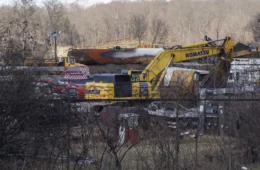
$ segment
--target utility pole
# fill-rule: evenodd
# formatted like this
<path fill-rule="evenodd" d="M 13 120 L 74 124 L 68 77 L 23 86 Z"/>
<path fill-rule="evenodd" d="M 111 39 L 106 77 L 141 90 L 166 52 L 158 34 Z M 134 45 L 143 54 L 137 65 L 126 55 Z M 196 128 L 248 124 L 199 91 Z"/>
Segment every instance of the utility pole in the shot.
<path fill-rule="evenodd" d="M 57 52 L 57 39 L 58 35 L 62 32 L 60 31 L 57 33 L 56 31 L 54 32 L 53 33 L 49 35 L 49 37 L 54 38 L 54 49 L 55 63 L 57 64 L 58 63 Z"/>
<path fill-rule="evenodd" d="M 55 61 L 56 65 L 58 63 L 57 58 L 57 36 L 55 36 L 54 39 L 54 49 Z"/>

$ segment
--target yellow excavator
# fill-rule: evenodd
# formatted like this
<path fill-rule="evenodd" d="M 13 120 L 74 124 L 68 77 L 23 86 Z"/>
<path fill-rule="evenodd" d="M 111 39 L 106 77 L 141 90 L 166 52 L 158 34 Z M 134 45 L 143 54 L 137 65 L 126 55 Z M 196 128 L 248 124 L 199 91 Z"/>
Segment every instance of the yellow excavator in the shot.
<path fill-rule="evenodd" d="M 198 43 L 189 45 L 181 46 L 175 46 L 170 49 L 166 49 L 163 51 L 157 54 L 144 70 L 130 70 L 125 74 L 98 74 L 94 75 L 90 78 L 86 84 L 86 91 L 85 100 L 109 101 L 114 100 L 116 101 L 121 100 L 154 100 L 161 99 L 165 96 L 161 96 L 159 88 L 161 84 L 166 73 L 166 71 L 170 64 L 179 62 L 190 61 L 203 58 L 210 56 L 218 56 L 222 64 L 217 64 L 220 66 L 230 63 L 232 60 L 232 55 L 234 48 L 234 44 L 230 37 L 226 37 L 226 38 L 218 40 L 213 41 L 206 38 L 205 41 Z M 220 41 L 223 41 L 222 45 L 215 44 Z"/>
<path fill-rule="evenodd" d="M 60 75 L 69 74 L 69 75 L 77 73 L 78 76 L 80 72 L 81 77 L 88 77 L 89 75 L 87 66 L 83 64 L 77 63 L 75 57 L 68 56 L 66 57 L 58 57 L 58 61 L 56 63 L 54 60 L 38 59 L 28 59 L 24 60 L 24 66 L 33 67 L 42 74 L 45 75 L 45 74 L 50 75 Z M 74 76 L 69 76 L 72 77 Z"/>
<path fill-rule="evenodd" d="M 24 60 L 24 66 L 59 66 L 70 67 L 81 66 L 85 66 L 85 65 L 78 63 L 76 63 L 76 61 L 75 57 L 65 56 L 67 57 L 59 57 L 58 60 L 57 64 L 54 60 L 38 59 L 28 59 Z"/>

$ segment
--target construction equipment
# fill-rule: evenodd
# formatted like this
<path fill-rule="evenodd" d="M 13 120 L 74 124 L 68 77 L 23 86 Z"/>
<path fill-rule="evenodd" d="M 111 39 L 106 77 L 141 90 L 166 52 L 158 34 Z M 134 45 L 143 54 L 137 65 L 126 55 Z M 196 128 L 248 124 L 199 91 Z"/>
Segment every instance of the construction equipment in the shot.
<path fill-rule="evenodd" d="M 130 113 L 126 113 L 124 114 L 120 114 L 118 118 L 120 123 L 119 130 L 119 140 L 120 144 L 124 144 L 125 142 L 130 141 L 132 145 L 137 143 L 139 139 L 138 124 L 139 115 L 138 114 Z"/>
<path fill-rule="evenodd" d="M 242 43 L 237 43 L 234 47 L 234 52 L 232 56 L 234 58 L 257 58 L 259 57 L 260 49 L 259 47 L 258 49 L 258 44 L 253 43 L 252 44 L 248 46 Z M 254 44 L 254 47 L 249 47 L 253 44 Z"/>
<path fill-rule="evenodd" d="M 50 91 L 49 93 L 51 94 L 55 94 L 57 98 L 58 97 L 62 99 L 67 98 L 68 98 L 72 100 L 82 100 L 84 99 L 85 91 L 84 87 L 71 83 L 66 79 L 62 76 L 58 76 L 44 76 L 40 77 L 40 79 L 35 82 L 38 84 L 39 84 L 43 87 L 44 85 L 48 87 Z"/>
<path fill-rule="evenodd" d="M 201 70 L 190 69 L 178 67 L 168 67 L 164 76 L 164 81 L 163 85 L 160 86 L 160 95 L 165 97 L 169 95 L 169 91 L 173 92 L 172 89 L 175 89 L 175 93 L 179 92 L 177 93 L 188 95 L 197 95 L 199 89 L 200 83 L 207 74 L 209 74 L 209 71 Z M 127 74 L 131 75 L 131 82 L 135 82 L 139 80 L 139 75 L 140 75 L 142 71 L 140 70 L 122 70 L 121 74 Z"/>
<path fill-rule="evenodd" d="M 170 49 L 166 49 L 157 54 L 144 70 L 129 70 L 127 73 L 129 74 L 98 74 L 93 76 L 86 84 L 86 94 L 85 99 L 88 100 L 141 100 L 162 99 L 163 96 L 160 96 L 159 88 L 164 77 L 167 69 L 171 63 L 175 63 L 179 62 L 190 61 L 211 56 L 218 56 L 226 65 L 232 61 L 232 56 L 234 44 L 230 37 L 226 37 L 226 38 L 214 41 L 206 39 L 202 42 L 195 44 L 188 45 L 184 46 L 175 46 Z M 223 44 L 219 46 L 215 43 L 223 40 Z"/>
<path fill-rule="evenodd" d="M 77 63 L 75 58 L 73 57 L 67 56 L 69 57 L 59 57 L 59 59 L 57 63 L 55 61 L 51 60 L 28 59 L 24 61 L 24 65 L 29 67 L 30 66 L 34 66 L 34 70 L 35 70 L 41 74 L 39 75 L 64 75 L 64 78 L 73 83 L 76 84 L 85 86 L 85 82 L 88 78 L 90 76 L 89 69 L 86 65 L 78 63 Z"/>
<path fill-rule="evenodd" d="M 170 89 L 174 89 L 174 92 L 177 93 L 181 94 L 190 95 L 198 94 L 200 79 L 199 81 L 200 73 L 195 70 L 174 70 L 170 75 L 169 77 L 169 81 L 167 85 L 165 84 L 160 92 L 161 94 L 161 96 L 168 96 Z M 166 74 L 165 77 L 166 79 Z M 168 72 L 167 73 L 168 75 Z"/>
<path fill-rule="evenodd" d="M 83 64 L 77 63 L 76 64 L 76 59 L 73 57 L 68 56 L 66 57 L 59 57 L 59 59 L 57 63 L 56 62 L 52 60 L 38 59 L 26 59 L 24 62 L 24 66 L 58 66 L 71 67 L 80 66 L 84 66 Z"/>

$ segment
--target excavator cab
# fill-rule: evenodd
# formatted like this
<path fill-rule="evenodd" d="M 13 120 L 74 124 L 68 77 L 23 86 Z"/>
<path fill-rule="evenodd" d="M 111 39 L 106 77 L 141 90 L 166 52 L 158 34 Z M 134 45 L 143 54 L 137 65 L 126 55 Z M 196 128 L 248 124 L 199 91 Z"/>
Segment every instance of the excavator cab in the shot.
<path fill-rule="evenodd" d="M 58 63 L 57 63 L 53 60 L 37 59 L 27 59 L 24 61 L 24 65 L 27 66 L 62 66 L 66 67 L 71 66 L 75 66 L 76 64 L 76 59 L 73 57 L 65 56 L 67 57 L 59 57 L 58 59 Z"/>
<path fill-rule="evenodd" d="M 72 66 L 76 64 L 76 59 L 74 57 L 70 57 L 66 56 L 68 57 L 60 57 L 59 60 L 58 66 L 66 66 L 64 67 Z"/>
<path fill-rule="evenodd" d="M 123 70 L 122 69 L 121 74 L 127 74 L 131 77 L 131 81 L 134 82 L 139 82 L 140 81 L 139 77 L 143 70 L 135 70 L 129 69 L 131 70 Z"/>

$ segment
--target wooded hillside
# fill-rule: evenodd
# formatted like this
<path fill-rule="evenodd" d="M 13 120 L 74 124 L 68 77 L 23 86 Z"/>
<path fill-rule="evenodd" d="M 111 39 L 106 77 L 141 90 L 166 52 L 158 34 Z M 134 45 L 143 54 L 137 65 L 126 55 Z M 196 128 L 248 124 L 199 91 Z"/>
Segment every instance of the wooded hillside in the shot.
<path fill-rule="evenodd" d="M 150 43 L 154 42 L 168 45 L 181 44 L 196 42 L 201 40 L 205 34 L 213 38 L 221 38 L 227 36 L 232 36 L 235 41 L 249 42 L 253 40 L 249 28 L 247 28 L 249 20 L 259 11 L 260 1 L 248 0 L 249 1 L 239 0 L 208 0 L 204 1 L 186 0 L 179 1 L 174 0 L 169 2 L 162 1 L 124 2 L 116 2 L 106 5 L 98 5 L 84 10 L 77 6 L 69 10 L 69 17 L 81 35 L 84 35 L 85 42 L 88 45 L 94 45 L 111 41 L 127 40 L 141 37 L 144 42 Z M 80 10 L 81 15 L 78 14 Z"/>

